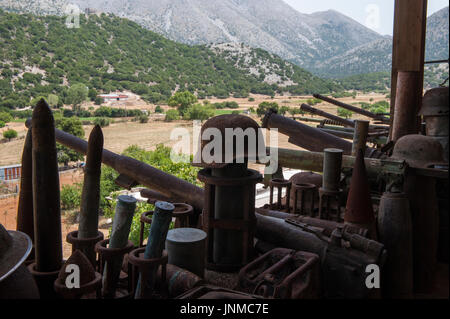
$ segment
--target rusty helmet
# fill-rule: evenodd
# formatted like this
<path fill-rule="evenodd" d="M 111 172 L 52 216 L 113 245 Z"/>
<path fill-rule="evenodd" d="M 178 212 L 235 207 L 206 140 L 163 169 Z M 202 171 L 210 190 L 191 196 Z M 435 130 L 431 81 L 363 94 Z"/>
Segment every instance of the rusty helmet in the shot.
<path fill-rule="evenodd" d="M 252 158 L 257 160 L 261 159 L 258 150 L 262 147 L 264 156 L 266 155 L 264 140 L 259 125 L 251 118 L 247 116 L 234 114 L 226 114 L 214 117 L 205 122 L 201 129 L 200 137 L 200 147 L 197 153 L 194 157 L 194 161 L 193 165 L 206 168 L 222 168 L 231 163 L 225 154 L 231 143 L 233 143 L 232 147 L 233 153 L 231 158 L 234 163 Z M 215 137 L 212 133 L 208 136 L 208 130 L 212 130 L 210 132 L 220 133 L 221 145 L 222 154 L 217 162 L 215 158 L 210 161 L 205 161 L 203 154 L 203 150 L 210 143 L 214 141 Z M 236 129 L 241 129 L 244 134 L 243 148 L 239 149 L 236 146 L 236 137 L 229 139 L 230 128 L 234 133 Z M 255 145 L 251 145 L 249 142 L 249 137 L 245 135 L 246 132 L 251 134 L 251 131 L 247 131 L 247 129 L 252 129 L 255 134 Z M 204 141 L 202 137 L 206 138 Z M 215 147 L 213 150 L 216 151 Z"/>
<path fill-rule="evenodd" d="M 0 226 L 0 282 L 16 271 L 18 267 L 22 265 L 31 252 L 32 247 L 32 243 L 30 237 L 24 233 L 17 231 L 7 231 L 1 223 Z"/>
<path fill-rule="evenodd" d="M 431 137 L 422 135 L 407 135 L 400 138 L 395 144 L 393 152 L 392 159 L 403 160 L 413 167 L 424 168 L 429 168 L 438 165 L 448 166 L 444 159 L 443 148 L 438 141 Z"/>
<path fill-rule="evenodd" d="M 420 110 L 419 115 L 426 116 L 424 117 L 431 116 L 449 116 L 449 87 L 441 87 L 439 88 L 434 88 L 427 91 L 423 97 L 422 102 L 422 106 Z"/>

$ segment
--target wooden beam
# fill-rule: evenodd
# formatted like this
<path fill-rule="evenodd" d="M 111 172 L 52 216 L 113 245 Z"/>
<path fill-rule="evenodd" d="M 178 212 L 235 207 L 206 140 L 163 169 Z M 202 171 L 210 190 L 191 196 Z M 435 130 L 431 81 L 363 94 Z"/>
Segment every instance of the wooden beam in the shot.
<path fill-rule="evenodd" d="M 391 108 L 390 112 L 391 128 L 391 134 L 394 116 L 398 71 L 416 71 L 420 72 L 420 76 L 421 82 L 419 86 L 420 94 L 422 97 L 423 87 L 423 80 L 425 53 L 426 25 L 427 17 L 427 0 L 395 0 L 395 7 L 394 20 L 393 43 L 392 63 L 391 86 Z M 420 111 L 417 108 L 416 112 Z"/>

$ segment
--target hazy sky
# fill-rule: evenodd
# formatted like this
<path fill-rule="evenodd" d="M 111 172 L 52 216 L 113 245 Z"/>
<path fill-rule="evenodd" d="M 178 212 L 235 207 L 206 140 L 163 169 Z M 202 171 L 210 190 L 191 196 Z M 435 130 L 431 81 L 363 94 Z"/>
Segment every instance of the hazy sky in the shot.
<path fill-rule="evenodd" d="M 325 11 L 331 9 L 338 11 L 350 17 L 374 30 L 379 33 L 392 35 L 393 29 L 393 22 L 394 0 L 283 0 L 294 8 L 303 13 L 311 13 L 319 11 Z M 429 15 L 449 5 L 449 0 L 428 0 L 428 15 Z"/>

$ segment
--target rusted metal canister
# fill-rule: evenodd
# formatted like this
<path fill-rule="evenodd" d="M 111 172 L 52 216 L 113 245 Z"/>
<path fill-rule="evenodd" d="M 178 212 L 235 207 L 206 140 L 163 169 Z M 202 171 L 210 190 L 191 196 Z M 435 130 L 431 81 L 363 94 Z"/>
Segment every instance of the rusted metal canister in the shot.
<path fill-rule="evenodd" d="M 341 172 L 343 151 L 339 149 L 328 148 L 330 149 L 324 149 L 323 175 L 323 184 L 322 188 L 328 191 L 339 191 L 339 185 L 341 176 Z"/>
<path fill-rule="evenodd" d="M 397 193 L 385 192 L 381 198 L 378 215 L 378 227 L 379 241 L 383 243 L 388 252 L 386 263 L 381 274 L 383 295 L 388 298 L 411 298 L 413 294 L 413 259 L 412 224 L 409 201 L 405 193 Z"/>
<path fill-rule="evenodd" d="M 183 268 L 197 275 L 202 278 L 204 277 L 205 261 L 205 251 L 206 247 L 205 245 L 206 233 L 200 229 L 188 228 L 180 228 L 176 229 L 169 230 L 166 240 L 166 249 L 168 253 L 168 263 Z"/>

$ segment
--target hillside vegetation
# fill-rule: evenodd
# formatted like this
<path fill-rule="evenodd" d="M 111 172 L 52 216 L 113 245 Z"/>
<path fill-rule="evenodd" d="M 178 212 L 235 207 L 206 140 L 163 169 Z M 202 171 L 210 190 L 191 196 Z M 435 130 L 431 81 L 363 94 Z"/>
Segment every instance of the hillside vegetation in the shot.
<path fill-rule="evenodd" d="M 55 16 L 38 16 L 9 13 L 0 10 L 0 106 L 11 108 L 27 106 L 34 97 L 56 94 L 62 102 L 66 100 L 68 87 L 78 83 L 86 85 L 90 90 L 90 98 L 95 98 L 96 92 L 109 92 L 119 90 L 129 90 L 154 103 L 165 101 L 177 90 L 186 90 L 197 93 L 198 98 L 215 96 L 225 98 L 232 94 L 238 97 L 246 97 L 250 93 L 272 95 L 276 93 L 289 92 L 297 94 L 325 93 L 342 89 L 340 85 L 328 80 L 321 80 L 297 66 L 285 62 L 278 58 L 275 62 L 280 63 L 278 72 L 289 78 L 289 85 L 281 86 L 276 83 L 269 84 L 256 75 L 236 66 L 234 62 L 215 53 L 205 46 L 190 46 L 171 41 L 128 20 L 104 14 L 98 15 L 81 16 L 79 28 L 66 28 L 64 18 Z M 262 50 L 255 50 L 255 61 L 264 60 L 269 54 Z"/>

